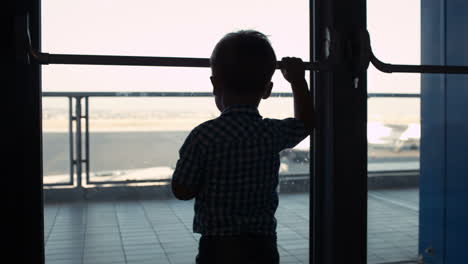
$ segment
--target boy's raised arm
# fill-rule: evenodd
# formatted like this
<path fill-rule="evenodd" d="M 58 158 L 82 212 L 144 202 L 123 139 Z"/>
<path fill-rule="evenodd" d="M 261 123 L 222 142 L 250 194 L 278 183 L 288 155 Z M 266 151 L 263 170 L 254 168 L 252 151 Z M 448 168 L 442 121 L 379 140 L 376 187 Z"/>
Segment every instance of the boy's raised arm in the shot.
<path fill-rule="evenodd" d="M 281 62 L 282 64 L 281 70 L 284 77 L 291 85 L 292 90 L 294 99 L 294 117 L 304 122 L 306 129 L 310 132 L 314 127 L 312 100 L 312 96 L 309 91 L 307 83 L 305 79 L 305 67 L 303 62 L 300 58 L 288 57 L 284 57 Z"/>

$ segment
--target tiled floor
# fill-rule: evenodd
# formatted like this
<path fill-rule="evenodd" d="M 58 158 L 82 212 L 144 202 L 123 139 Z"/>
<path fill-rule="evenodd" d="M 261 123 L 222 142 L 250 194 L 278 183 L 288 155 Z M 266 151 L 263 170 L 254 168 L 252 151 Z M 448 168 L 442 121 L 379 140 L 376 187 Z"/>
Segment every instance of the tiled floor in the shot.
<path fill-rule="evenodd" d="M 45 204 L 45 222 L 46 264 L 89 264 L 121 263 L 132 264 L 194 263 L 199 235 L 190 232 L 193 214 L 193 201 L 185 202 L 174 200 L 138 200 L 126 201 L 49 204 Z M 375 191 L 369 192 L 369 252 L 368 259 L 369 263 L 389 262 L 415 258 L 417 254 L 418 220 L 418 189 Z M 282 263 L 308 263 L 308 194 L 281 194 L 280 205 L 276 214 L 278 221 L 278 244 Z"/>

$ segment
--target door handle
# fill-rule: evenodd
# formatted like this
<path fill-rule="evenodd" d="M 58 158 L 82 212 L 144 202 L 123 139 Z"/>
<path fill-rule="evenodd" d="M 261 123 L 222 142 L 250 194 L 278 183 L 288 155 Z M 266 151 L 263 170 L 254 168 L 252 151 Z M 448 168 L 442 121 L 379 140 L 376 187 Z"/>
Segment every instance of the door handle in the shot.
<path fill-rule="evenodd" d="M 210 59 L 206 58 L 167 57 L 155 57 L 133 56 L 98 55 L 81 55 L 59 54 L 52 54 L 39 52 L 31 48 L 29 48 L 29 57 L 36 63 L 44 65 L 53 64 L 63 64 L 86 65 L 110 65 L 133 66 L 155 66 L 178 67 L 210 67 Z M 331 71 L 332 67 L 328 63 L 312 62 L 304 62 L 306 70 L 317 71 Z M 276 69 L 281 69 L 283 64 L 279 61 L 277 61 Z"/>
<path fill-rule="evenodd" d="M 111 65 L 134 66 L 155 66 L 178 67 L 210 67 L 210 59 L 206 58 L 163 57 L 129 56 L 97 55 L 82 55 L 60 54 L 51 54 L 37 51 L 32 46 L 29 28 L 29 15 L 16 17 L 15 26 L 16 36 L 17 54 L 16 53 L 17 60 L 26 63 L 35 63 L 44 65 L 53 64 L 98 65 Z M 306 70 L 317 71 L 332 71 L 332 65 L 326 60 L 323 62 L 304 62 Z M 282 68 L 282 63 L 277 61 L 276 69 Z"/>
<path fill-rule="evenodd" d="M 363 30 L 356 33 L 351 41 L 351 45 L 353 45 L 352 51 L 354 51 L 353 64 L 352 68 L 357 70 L 352 70 L 355 74 L 360 71 L 362 71 L 367 68 L 370 62 L 377 70 L 387 73 L 418 73 L 441 74 L 468 74 L 468 66 L 455 66 L 433 65 L 415 65 L 393 64 L 383 62 L 376 57 L 372 50 L 370 40 L 369 34 L 367 30 Z"/>
<path fill-rule="evenodd" d="M 125 56 L 101 55 L 86 55 L 52 54 L 40 52 L 32 47 L 29 29 L 29 15 L 16 17 L 15 26 L 17 52 L 16 56 L 18 60 L 26 63 L 51 64 L 76 64 L 101 65 L 153 66 L 180 67 L 210 67 L 210 60 L 206 58 L 161 57 Z M 380 61 L 373 53 L 371 48 L 369 35 L 366 29 L 354 35 L 350 41 L 350 48 L 353 55 L 350 59 L 355 62 L 351 63 L 351 70 L 356 77 L 360 72 L 366 71 L 370 62 L 379 70 L 386 73 L 425 73 L 448 74 L 468 74 L 468 66 L 417 65 L 413 65 L 391 64 Z M 344 50 L 337 50 L 347 46 L 340 43 L 346 40 L 336 38 L 337 45 L 329 51 L 330 55 L 323 62 L 304 62 L 306 70 L 315 71 L 323 71 L 328 72 L 345 68 L 341 54 Z M 276 69 L 281 69 L 281 62 L 278 61 Z"/>
<path fill-rule="evenodd" d="M 468 66 L 453 66 L 431 65 L 411 65 L 393 64 L 385 63 L 381 61 L 372 53 L 371 54 L 370 61 L 377 69 L 383 72 L 388 73 L 420 73 L 443 74 L 468 74 Z"/>
<path fill-rule="evenodd" d="M 434 65 L 415 65 L 393 64 L 383 62 L 377 58 L 370 47 L 371 47 L 369 38 L 369 50 L 368 55 L 369 53 L 369 59 L 376 69 L 385 73 L 418 73 L 441 74 L 468 74 L 468 66 L 456 66 Z"/>

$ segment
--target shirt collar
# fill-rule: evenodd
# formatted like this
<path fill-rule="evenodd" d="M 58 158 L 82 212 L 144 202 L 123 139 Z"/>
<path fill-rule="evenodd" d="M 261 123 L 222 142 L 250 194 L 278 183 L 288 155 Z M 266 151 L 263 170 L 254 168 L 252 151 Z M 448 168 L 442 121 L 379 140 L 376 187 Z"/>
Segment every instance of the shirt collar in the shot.
<path fill-rule="evenodd" d="M 222 116 L 227 115 L 234 113 L 239 114 L 248 114 L 253 115 L 260 116 L 257 106 L 253 105 L 233 105 L 224 109 L 224 110 L 221 114 Z"/>

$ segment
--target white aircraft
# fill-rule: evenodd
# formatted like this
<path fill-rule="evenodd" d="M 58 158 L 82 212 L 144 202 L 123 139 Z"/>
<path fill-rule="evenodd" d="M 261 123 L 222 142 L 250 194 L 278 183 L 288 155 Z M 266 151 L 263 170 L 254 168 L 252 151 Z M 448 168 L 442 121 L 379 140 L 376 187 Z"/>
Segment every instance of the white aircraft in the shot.
<path fill-rule="evenodd" d="M 395 134 L 392 127 L 386 126 L 385 124 L 376 122 L 370 122 L 367 126 L 367 139 L 369 145 L 380 146 L 385 146 L 393 148 L 394 151 L 399 152 L 403 147 L 408 146 L 418 149 L 421 135 L 420 129 L 420 124 L 415 123 L 413 124 L 409 124 L 405 131 L 398 137 L 398 134 Z M 281 156 L 293 161 L 308 161 L 310 158 L 310 137 L 307 137 L 293 148 L 282 151 Z"/>
<path fill-rule="evenodd" d="M 407 128 L 400 136 L 396 141 L 395 144 L 395 151 L 401 151 L 402 148 L 409 145 L 412 148 L 418 148 L 420 144 L 421 134 L 421 127 L 419 123 L 412 123 L 414 124 L 409 124 Z"/>
<path fill-rule="evenodd" d="M 394 141 L 391 136 L 392 136 L 392 128 L 384 125 L 385 124 L 372 122 L 367 124 L 367 136 L 368 144 L 377 145 L 391 145 Z"/>

